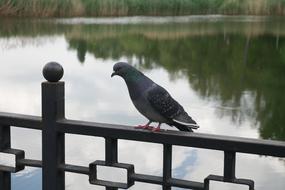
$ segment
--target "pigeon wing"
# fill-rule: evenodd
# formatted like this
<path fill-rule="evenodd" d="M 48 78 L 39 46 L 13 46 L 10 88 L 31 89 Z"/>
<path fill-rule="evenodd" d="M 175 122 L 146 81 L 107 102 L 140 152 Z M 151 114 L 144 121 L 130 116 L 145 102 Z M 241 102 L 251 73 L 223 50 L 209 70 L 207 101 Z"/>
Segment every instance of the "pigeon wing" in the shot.
<path fill-rule="evenodd" d="M 182 107 L 178 102 L 174 100 L 166 90 L 160 86 L 156 85 L 156 86 L 152 88 L 148 91 L 147 98 L 153 108 L 160 114 L 164 117 L 169 120 L 171 120 L 181 113 L 183 111 L 184 111 Z"/>
<path fill-rule="evenodd" d="M 196 123 L 187 113 L 184 109 L 177 101 L 173 99 L 169 93 L 163 88 L 162 87 L 157 85 L 150 90 L 149 90 L 147 98 L 153 108 L 160 114 L 172 123 L 169 124 L 174 125 L 180 129 L 179 126 L 186 126 L 190 128 L 196 129 L 200 127 L 196 124 Z"/>

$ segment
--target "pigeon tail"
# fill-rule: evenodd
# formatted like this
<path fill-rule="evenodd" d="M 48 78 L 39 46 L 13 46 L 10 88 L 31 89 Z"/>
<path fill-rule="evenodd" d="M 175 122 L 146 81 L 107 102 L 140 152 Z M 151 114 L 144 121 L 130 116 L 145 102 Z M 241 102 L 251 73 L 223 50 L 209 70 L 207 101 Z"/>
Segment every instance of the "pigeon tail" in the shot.
<path fill-rule="evenodd" d="M 173 122 L 172 126 L 174 126 L 181 131 L 193 132 L 192 128 L 178 123 L 177 122 Z"/>
<path fill-rule="evenodd" d="M 198 129 L 199 127 L 198 123 L 197 125 L 196 122 L 193 120 L 192 119 L 193 123 L 188 123 L 181 121 L 179 121 L 175 119 L 173 119 L 174 122 L 179 124 L 182 125 L 189 127 L 193 129 Z"/>
<path fill-rule="evenodd" d="M 198 129 L 199 127 L 199 126 L 185 111 L 183 112 L 174 118 L 172 119 L 173 123 L 173 125 L 177 127 L 180 130 L 185 131 L 189 131 L 193 132 L 192 128 L 193 129 Z"/>

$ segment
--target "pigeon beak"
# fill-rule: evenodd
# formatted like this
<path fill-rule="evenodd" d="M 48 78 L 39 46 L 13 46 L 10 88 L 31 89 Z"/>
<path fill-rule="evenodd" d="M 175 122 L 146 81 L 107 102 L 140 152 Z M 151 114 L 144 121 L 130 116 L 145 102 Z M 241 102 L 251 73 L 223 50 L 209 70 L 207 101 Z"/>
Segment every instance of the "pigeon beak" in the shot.
<path fill-rule="evenodd" d="M 111 75 L 112 78 L 114 76 L 118 74 L 115 72 L 114 71 Z"/>

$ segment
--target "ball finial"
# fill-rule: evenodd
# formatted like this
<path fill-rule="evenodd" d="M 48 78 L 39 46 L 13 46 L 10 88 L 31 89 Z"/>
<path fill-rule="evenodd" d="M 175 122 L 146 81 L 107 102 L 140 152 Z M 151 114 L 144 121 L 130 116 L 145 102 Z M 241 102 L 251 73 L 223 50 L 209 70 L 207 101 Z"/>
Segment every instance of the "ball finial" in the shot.
<path fill-rule="evenodd" d="M 50 82 L 58 82 L 62 77 L 64 72 L 63 67 L 58 63 L 54 62 L 50 62 L 46 64 L 43 69 L 43 75 L 46 80 Z"/>

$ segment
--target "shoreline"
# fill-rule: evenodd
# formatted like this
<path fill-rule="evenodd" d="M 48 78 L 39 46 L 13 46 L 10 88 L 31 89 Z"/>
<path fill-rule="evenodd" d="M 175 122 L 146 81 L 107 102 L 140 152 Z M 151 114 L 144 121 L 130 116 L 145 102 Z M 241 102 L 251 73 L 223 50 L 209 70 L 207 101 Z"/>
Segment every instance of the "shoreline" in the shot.
<path fill-rule="evenodd" d="M 266 16 L 285 16 L 285 2 L 281 0 L 274 1 L 270 0 L 239 1 L 237 0 L 210 0 L 212 1 L 204 0 L 159 0 L 155 1 L 151 0 L 95 0 L 47 0 L 43 1 L 33 0 L 5 0 L 0 2 L 0 17 L 33 18 L 62 18 L 85 17 L 107 17 L 142 16 L 174 16 L 197 15 L 233 15 Z"/>

